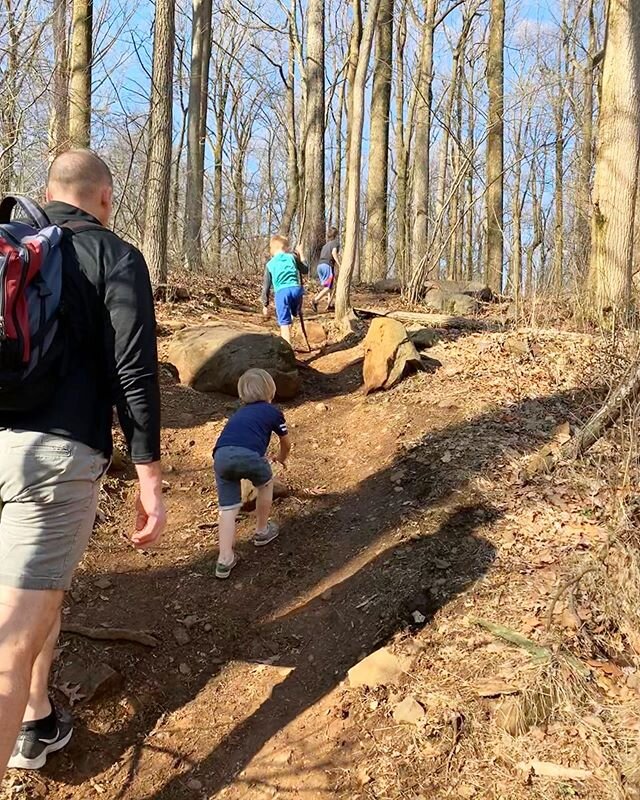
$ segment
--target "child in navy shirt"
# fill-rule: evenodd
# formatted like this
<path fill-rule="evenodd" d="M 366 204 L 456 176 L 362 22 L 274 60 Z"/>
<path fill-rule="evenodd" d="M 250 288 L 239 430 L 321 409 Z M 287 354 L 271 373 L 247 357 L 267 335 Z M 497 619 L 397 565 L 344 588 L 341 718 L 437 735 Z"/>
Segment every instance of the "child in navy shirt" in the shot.
<path fill-rule="evenodd" d="M 261 369 L 250 369 L 241 376 L 238 385 L 238 395 L 245 405 L 229 419 L 214 448 L 214 469 L 218 493 L 219 511 L 219 541 L 220 551 L 215 573 L 217 578 L 227 579 L 238 562 L 234 550 L 236 519 L 242 504 L 241 493 L 241 479 L 248 479 L 257 489 L 256 515 L 257 525 L 254 543 L 257 547 L 267 545 L 278 536 L 278 527 L 269 518 L 273 497 L 273 473 L 266 455 L 272 433 L 280 438 L 280 451 L 276 461 L 285 466 L 291 447 L 285 418 L 281 411 L 271 404 L 277 391 L 274 381 L 269 373 Z"/>

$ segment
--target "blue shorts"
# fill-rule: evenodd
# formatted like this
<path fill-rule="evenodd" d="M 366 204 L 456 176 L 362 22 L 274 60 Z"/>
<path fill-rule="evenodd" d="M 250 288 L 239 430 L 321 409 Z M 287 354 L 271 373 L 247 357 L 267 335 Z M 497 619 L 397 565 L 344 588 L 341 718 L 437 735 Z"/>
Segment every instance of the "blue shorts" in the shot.
<path fill-rule="evenodd" d="M 328 264 L 324 263 L 320 263 L 317 267 L 317 276 L 320 283 L 323 287 L 328 288 L 332 288 L 333 283 L 334 279 L 334 275 L 332 267 Z"/>
<path fill-rule="evenodd" d="M 302 306 L 304 291 L 303 286 L 293 286 L 278 290 L 275 294 L 275 304 L 277 320 L 280 326 L 288 326 L 292 324 L 293 318 L 299 316 Z"/>
<path fill-rule="evenodd" d="M 257 488 L 261 488 L 270 482 L 273 477 L 271 466 L 266 458 L 253 451 L 243 447 L 227 446 L 216 450 L 214 457 L 214 470 L 218 494 L 218 504 L 220 510 L 234 510 L 240 508 L 242 504 L 241 479 L 247 479 Z"/>

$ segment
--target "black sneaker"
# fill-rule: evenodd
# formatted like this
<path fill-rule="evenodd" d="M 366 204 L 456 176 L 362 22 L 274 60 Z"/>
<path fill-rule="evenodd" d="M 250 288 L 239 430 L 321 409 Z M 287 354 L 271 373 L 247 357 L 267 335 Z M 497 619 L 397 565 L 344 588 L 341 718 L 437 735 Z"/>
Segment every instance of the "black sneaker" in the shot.
<path fill-rule="evenodd" d="M 8 768 L 28 770 L 38 770 L 45 766 L 48 755 L 64 748 L 70 741 L 73 731 L 73 721 L 71 715 L 64 711 L 59 711 L 54 708 L 50 716 L 45 719 L 23 724 L 8 764 Z"/>

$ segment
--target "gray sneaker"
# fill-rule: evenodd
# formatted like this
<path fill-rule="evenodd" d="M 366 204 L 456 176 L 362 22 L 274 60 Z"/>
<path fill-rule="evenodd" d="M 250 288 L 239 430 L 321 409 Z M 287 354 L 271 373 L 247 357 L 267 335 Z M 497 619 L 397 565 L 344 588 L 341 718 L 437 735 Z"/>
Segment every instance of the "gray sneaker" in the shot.
<path fill-rule="evenodd" d="M 224 564 L 218 561 L 216 565 L 215 573 L 215 577 L 222 580 L 228 579 L 230 577 L 231 573 L 238 563 L 238 559 L 235 555 L 232 564 Z"/>
<path fill-rule="evenodd" d="M 269 544 L 277 538 L 279 534 L 279 530 L 277 525 L 270 521 L 265 529 L 256 533 L 253 540 L 255 546 L 258 547 L 264 546 Z"/>

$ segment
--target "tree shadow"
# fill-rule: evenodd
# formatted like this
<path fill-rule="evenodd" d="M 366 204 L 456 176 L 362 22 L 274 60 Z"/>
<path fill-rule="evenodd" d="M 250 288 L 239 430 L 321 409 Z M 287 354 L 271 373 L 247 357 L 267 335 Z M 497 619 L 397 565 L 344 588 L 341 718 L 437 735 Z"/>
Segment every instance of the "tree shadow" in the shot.
<path fill-rule="evenodd" d="M 495 556 L 493 545 L 475 531 L 493 520 L 496 512 L 469 498 L 467 482 L 500 460 L 505 450 L 531 451 L 549 439 L 555 425 L 593 399 L 593 392 L 565 392 L 491 410 L 483 415 L 429 432 L 418 442 L 402 447 L 392 463 L 347 491 L 319 496 L 302 508 L 293 500 L 287 502 L 281 537 L 273 547 L 258 553 L 247 543 L 242 549 L 244 564 L 229 585 L 216 584 L 212 577 L 213 555 L 205 550 L 169 567 L 111 574 L 113 589 L 106 615 L 142 629 L 153 627 L 163 640 L 162 648 L 138 656 L 131 648 L 111 648 L 121 673 L 132 676 L 140 710 L 118 728 L 98 735 L 84 728 L 81 741 L 70 749 L 75 769 L 52 773 L 74 785 L 106 770 L 133 747 L 129 768 L 132 782 L 141 756 L 149 745 L 148 735 L 163 717 L 188 704 L 228 661 L 273 658 L 295 670 L 255 714 L 236 728 L 208 757 L 191 767 L 210 792 L 217 791 L 234 777 L 275 733 L 336 686 L 356 661 L 413 624 L 411 614 L 418 609 L 428 622 L 436 612 L 488 570 Z M 214 629 L 185 646 L 177 645 L 171 632 L 178 616 L 190 613 L 192 607 L 205 614 Z M 157 800 L 178 800 L 186 790 L 184 772 L 148 797 Z M 178 674 L 177 664 L 205 650 L 207 655 L 187 679 Z M 442 455 L 454 442 L 465 450 L 463 462 L 443 464 Z M 435 591 L 435 563 L 447 561 L 446 584 Z M 73 613 L 74 622 L 90 613 L 92 624 L 99 624 L 94 610 L 79 602 Z M 430 514 L 445 516 L 434 532 Z M 334 582 L 330 601 L 319 596 Z M 181 607 L 170 612 L 168 604 L 179 601 Z M 397 485 L 397 471 L 403 471 L 402 486 Z M 88 575 L 80 580 L 89 584 L 95 576 Z"/>

